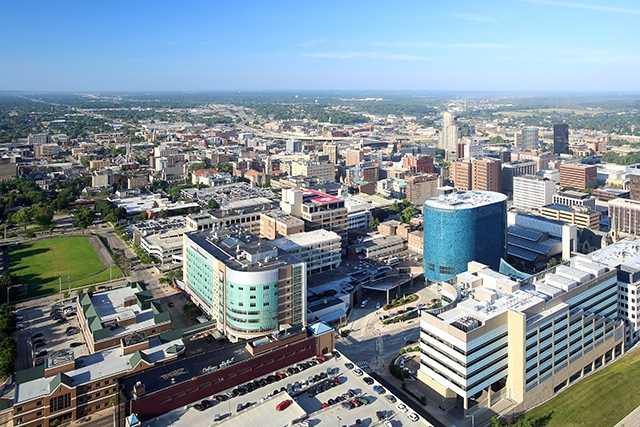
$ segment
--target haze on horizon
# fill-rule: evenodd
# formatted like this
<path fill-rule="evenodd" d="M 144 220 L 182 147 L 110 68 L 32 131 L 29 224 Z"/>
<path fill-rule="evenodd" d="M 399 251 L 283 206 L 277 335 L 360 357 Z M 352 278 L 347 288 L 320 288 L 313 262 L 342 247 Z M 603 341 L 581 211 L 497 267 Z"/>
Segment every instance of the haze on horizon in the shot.
<path fill-rule="evenodd" d="M 315 4 L 286 1 L 274 3 L 248 1 L 241 4 L 230 2 L 133 2 L 117 1 L 101 3 L 70 1 L 62 4 L 42 1 L 6 2 L 0 7 L 4 25 L 0 28 L 0 90 L 114 91 L 280 90 L 380 90 L 626 92 L 639 91 L 640 51 L 640 5 L 631 0 L 536 0 L 468 2 L 411 2 L 396 4 L 381 2 L 324 2 Z"/>

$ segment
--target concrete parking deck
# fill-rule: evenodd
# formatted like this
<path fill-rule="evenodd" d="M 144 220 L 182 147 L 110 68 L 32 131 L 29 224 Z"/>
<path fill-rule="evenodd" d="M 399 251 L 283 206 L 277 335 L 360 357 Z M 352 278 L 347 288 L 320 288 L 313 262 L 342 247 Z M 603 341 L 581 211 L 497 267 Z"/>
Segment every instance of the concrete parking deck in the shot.
<path fill-rule="evenodd" d="M 354 363 L 344 357 L 332 358 L 327 361 L 241 396 L 234 397 L 218 404 L 204 411 L 197 411 L 192 405 L 172 411 L 144 424 L 146 427 L 187 426 L 192 427 L 218 425 L 224 426 L 271 427 L 271 416 L 278 426 L 287 425 L 296 419 L 303 418 L 312 426 L 350 426 L 360 419 L 364 426 L 382 425 L 377 416 L 377 412 L 383 412 L 393 427 L 408 426 L 431 426 L 426 420 L 418 415 L 418 421 L 413 421 L 407 416 L 413 412 L 396 397 L 394 402 L 389 401 L 385 396 L 391 393 L 378 394 L 372 389 L 376 385 L 380 385 L 377 381 L 370 385 L 362 379 L 367 375 L 360 376 L 350 369 L 346 368 L 345 363 Z M 261 402 L 267 395 L 297 381 L 304 381 L 308 378 L 327 370 L 336 371 L 336 376 L 343 378 L 340 384 L 314 396 L 304 393 L 294 398 L 295 402 L 290 414 L 276 411 L 275 406 L 289 396 L 284 392 Z M 364 397 L 371 403 L 351 409 L 346 409 L 338 403 L 322 410 L 322 403 L 345 393 L 350 389 L 355 390 L 359 395 Z M 245 404 L 252 401 L 256 405 L 246 409 L 238 415 L 235 410 L 238 404 Z M 217 423 L 212 422 L 216 414 L 228 414 L 225 419 Z"/>

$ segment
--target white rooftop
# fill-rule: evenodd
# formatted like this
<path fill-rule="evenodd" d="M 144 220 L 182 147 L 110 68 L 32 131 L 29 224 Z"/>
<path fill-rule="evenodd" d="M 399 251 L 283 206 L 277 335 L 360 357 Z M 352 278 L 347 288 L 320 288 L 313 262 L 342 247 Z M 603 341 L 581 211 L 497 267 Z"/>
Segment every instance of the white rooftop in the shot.
<path fill-rule="evenodd" d="M 608 266 L 613 268 L 623 264 L 640 268 L 640 240 L 622 240 L 620 241 L 600 249 L 588 255 L 591 260 Z"/>
<path fill-rule="evenodd" d="M 438 197 L 426 200 L 424 205 L 434 208 L 455 210 L 464 209 L 470 209 L 507 201 L 507 196 L 501 193 L 486 191 L 475 191 L 457 192 L 438 196 Z"/>
<path fill-rule="evenodd" d="M 313 231 L 297 233 L 276 239 L 273 242 L 277 247 L 285 251 L 290 251 L 302 247 L 306 247 L 325 242 L 336 241 L 340 242 L 341 238 L 337 233 L 323 229 L 319 229 Z"/>

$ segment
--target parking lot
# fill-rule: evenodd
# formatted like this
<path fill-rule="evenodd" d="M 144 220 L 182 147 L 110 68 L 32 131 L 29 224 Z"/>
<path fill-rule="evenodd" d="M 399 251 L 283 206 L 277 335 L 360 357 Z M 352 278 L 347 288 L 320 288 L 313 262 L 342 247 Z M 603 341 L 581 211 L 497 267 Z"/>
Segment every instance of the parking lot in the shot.
<path fill-rule="evenodd" d="M 209 400 L 213 406 L 203 410 L 199 402 L 173 411 L 146 423 L 146 426 L 188 426 L 192 427 L 216 425 L 227 426 L 255 427 L 257 422 L 262 427 L 289 425 L 310 426 L 367 426 L 382 425 L 386 427 L 413 426 L 429 426 L 427 422 L 411 410 L 363 372 L 350 369 L 352 362 L 344 357 L 333 357 L 328 360 L 241 395 L 233 396 L 233 389 L 225 391 L 232 397 L 218 403 L 213 395 Z M 291 405 L 281 411 L 276 408 L 284 400 L 292 400 Z M 218 422 L 213 421 L 222 417 Z M 286 373 L 286 369 L 280 372 Z"/>
<path fill-rule="evenodd" d="M 27 306 L 26 304 L 16 312 L 17 324 L 21 327 L 16 332 L 17 349 L 16 370 L 28 369 L 34 366 L 34 362 L 38 363 L 44 360 L 46 356 L 58 350 L 73 348 L 76 357 L 89 354 L 78 325 L 77 317 L 73 315 L 67 316 L 62 312 L 65 307 L 71 306 L 75 307 L 75 303 L 69 302 L 56 306 L 50 300 L 43 303 L 39 299 L 37 304 Z M 51 312 L 56 307 L 60 307 L 62 321 L 51 318 Z M 67 335 L 68 328 L 75 328 L 78 332 L 72 335 Z M 42 355 L 34 358 L 38 353 Z"/>

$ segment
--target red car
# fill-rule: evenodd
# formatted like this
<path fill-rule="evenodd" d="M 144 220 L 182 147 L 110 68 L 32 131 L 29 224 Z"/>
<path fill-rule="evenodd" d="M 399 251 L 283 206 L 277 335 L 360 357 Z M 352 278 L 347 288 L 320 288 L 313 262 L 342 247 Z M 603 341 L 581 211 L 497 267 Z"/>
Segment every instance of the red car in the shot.
<path fill-rule="evenodd" d="M 291 399 L 287 399 L 287 400 L 282 401 L 276 405 L 276 410 L 278 411 L 282 411 L 288 407 L 292 404 L 292 400 Z"/>

